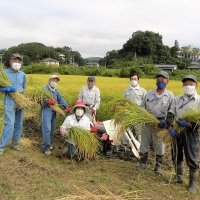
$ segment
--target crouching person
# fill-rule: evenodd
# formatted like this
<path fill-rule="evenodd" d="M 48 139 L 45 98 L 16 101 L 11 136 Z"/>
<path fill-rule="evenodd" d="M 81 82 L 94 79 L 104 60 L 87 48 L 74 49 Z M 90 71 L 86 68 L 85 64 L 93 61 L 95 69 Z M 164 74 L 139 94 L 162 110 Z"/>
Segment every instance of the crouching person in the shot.
<path fill-rule="evenodd" d="M 68 129 L 72 128 L 73 127 L 77 127 L 90 131 L 90 123 L 91 123 L 88 117 L 86 116 L 87 108 L 82 101 L 77 101 L 75 105 L 72 109 L 72 115 L 67 116 L 64 122 L 60 128 L 60 131 L 63 136 L 67 136 L 68 134 Z M 73 141 L 67 139 L 66 143 L 67 145 L 67 154 L 69 158 L 72 158 L 77 155 L 76 154 L 77 149 Z"/>
<path fill-rule="evenodd" d="M 43 152 L 47 155 L 51 155 L 51 149 L 53 149 L 52 145 L 54 134 L 54 133 L 56 126 L 56 112 L 52 110 L 51 106 L 56 104 L 56 103 L 60 104 L 63 108 L 65 108 L 68 113 L 69 111 L 70 113 L 71 109 L 68 105 L 64 100 L 56 88 L 57 85 L 60 80 L 58 76 L 56 75 L 51 75 L 49 79 L 48 85 L 47 85 L 43 88 L 48 91 L 53 97 L 53 99 L 50 99 L 42 102 L 41 115 L 42 135 L 42 146 Z"/>
<path fill-rule="evenodd" d="M 182 115 L 186 112 L 190 110 L 200 110 L 200 96 L 196 93 L 197 82 L 197 78 L 192 75 L 187 75 L 182 80 L 183 84 L 184 94 L 179 96 L 175 98 L 175 104 L 174 111 L 177 121 L 179 127 L 183 127 L 185 129 L 178 134 L 175 131 L 172 126 L 169 132 L 170 134 L 174 138 L 172 148 L 172 159 L 175 167 L 176 175 L 172 181 L 174 183 L 183 183 L 183 155 L 185 154 L 186 161 L 189 168 L 189 191 L 196 194 L 197 188 L 197 183 L 199 167 L 199 163 L 198 162 L 200 145 L 199 138 L 198 128 L 199 128 L 197 124 L 193 122 L 189 122 L 185 120 L 181 119 Z"/>

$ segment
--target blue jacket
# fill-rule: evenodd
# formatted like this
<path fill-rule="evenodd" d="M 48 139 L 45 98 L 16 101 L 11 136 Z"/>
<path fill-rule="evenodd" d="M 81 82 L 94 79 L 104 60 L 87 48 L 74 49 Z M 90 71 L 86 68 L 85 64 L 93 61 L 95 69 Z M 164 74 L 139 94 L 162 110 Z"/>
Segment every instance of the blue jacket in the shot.
<path fill-rule="evenodd" d="M 19 91 L 21 93 L 23 93 L 26 87 L 26 76 L 24 72 L 20 71 L 20 70 L 16 72 L 11 69 L 12 68 L 8 68 L 3 71 L 7 74 L 9 80 L 12 84 L 14 86 L 18 89 L 16 90 Z"/>
<path fill-rule="evenodd" d="M 67 103 L 60 94 L 56 88 L 55 91 L 53 91 L 51 90 L 49 85 L 47 85 L 43 88 L 46 90 L 51 94 L 52 94 L 54 98 L 58 103 L 59 104 L 65 108 L 69 105 Z M 43 103 L 43 106 L 46 106 L 48 104 L 44 105 Z"/>

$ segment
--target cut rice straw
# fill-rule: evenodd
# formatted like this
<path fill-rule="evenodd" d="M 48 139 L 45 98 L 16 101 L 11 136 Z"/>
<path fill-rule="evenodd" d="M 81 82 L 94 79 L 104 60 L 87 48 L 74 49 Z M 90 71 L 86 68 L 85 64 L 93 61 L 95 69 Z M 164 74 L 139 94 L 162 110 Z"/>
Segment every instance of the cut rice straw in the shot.
<path fill-rule="evenodd" d="M 161 139 L 166 143 L 168 143 L 172 141 L 172 137 L 169 135 L 169 131 L 166 129 L 158 128 L 159 120 L 154 116 L 143 108 L 134 103 L 130 102 L 130 101 L 122 98 L 120 102 L 115 102 L 113 106 L 113 110 L 115 111 L 114 117 L 115 123 L 116 124 L 120 127 L 120 131 L 117 133 L 119 134 L 118 137 L 120 138 L 123 136 L 124 132 L 126 129 L 134 126 L 140 124 L 144 125 L 146 124 L 150 124 L 154 127 L 155 131 L 160 139 Z"/>
<path fill-rule="evenodd" d="M 8 94 L 13 98 L 16 103 L 16 107 L 20 109 L 29 109 L 33 107 L 34 105 L 34 104 L 30 99 L 26 97 L 22 94 L 17 91 L 18 92 L 9 92 Z M 2 68 L 0 70 L 0 87 L 7 87 L 12 86 L 12 84 L 9 80 L 6 73 L 4 72 Z"/>
<path fill-rule="evenodd" d="M 99 142 L 97 138 L 94 134 L 87 130 L 85 130 L 81 128 L 73 127 L 68 130 L 68 139 L 72 141 L 74 141 L 73 142 L 77 148 L 77 152 L 78 156 L 79 159 L 88 160 L 95 157 L 98 151 L 100 146 L 99 147 Z"/>
<path fill-rule="evenodd" d="M 32 100 L 38 103 L 52 99 L 54 99 L 53 94 L 52 94 L 44 88 L 36 87 L 35 88 L 31 88 L 29 92 L 32 97 Z M 49 105 L 49 107 L 59 115 L 63 116 L 64 118 L 66 115 L 66 113 L 61 106 L 57 103 L 53 105 Z"/>

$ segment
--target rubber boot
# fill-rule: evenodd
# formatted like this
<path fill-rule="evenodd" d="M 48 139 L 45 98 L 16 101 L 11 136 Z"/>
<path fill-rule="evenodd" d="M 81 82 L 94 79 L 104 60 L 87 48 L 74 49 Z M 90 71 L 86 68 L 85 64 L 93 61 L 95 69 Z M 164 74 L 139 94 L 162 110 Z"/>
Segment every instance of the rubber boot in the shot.
<path fill-rule="evenodd" d="M 138 171 L 142 171 L 146 169 L 148 158 L 148 153 L 144 153 L 146 154 L 141 154 L 140 157 L 140 164 L 137 168 Z"/>
<path fill-rule="evenodd" d="M 192 193 L 196 193 L 197 191 L 197 182 L 198 174 L 198 170 L 190 169 L 189 174 L 189 191 Z"/>
<path fill-rule="evenodd" d="M 179 162 L 175 168 L 176 174 L 172 180 L 171 183 L 177 184 L 175 183 L 182 184 L 183 182 L 183 166 L 182 161 L 180 164 Z"/>
<path fill-rule="evenodd" d="M 156 162 L 154 170 L 155 173 L 159 175 L 162 175 L 161 167 L 162 167 L 163 160 L 163 156 L 161 155 L 156 155 Z"/>

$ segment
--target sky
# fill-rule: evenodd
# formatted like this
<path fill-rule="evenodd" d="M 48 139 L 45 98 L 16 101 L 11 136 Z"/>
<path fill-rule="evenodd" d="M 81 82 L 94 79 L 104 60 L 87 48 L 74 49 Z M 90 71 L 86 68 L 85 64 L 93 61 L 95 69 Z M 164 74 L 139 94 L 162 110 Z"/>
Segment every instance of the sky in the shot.
<path fill-rule="evenodd" d="M 120 49 L 125 42 L 130 38 L 133 32 L 140 30 L 144 31 L 149 30 L 161 34 L 165 45 L 173 46 L 175 38 L 179 41 L 179 46 L 191 45 L 196 47 L 200 47 L 200 0 L 0 0 L 0 49 L 7 48 L 23 43 L 32 42 L 40 42 L 48 46 L 60 47 L 69 46 L 74 50 L 79 51 L 83 57 L 87 57 L 98 56 L 103 57 L 109 51 L 115 49 Z"/>

